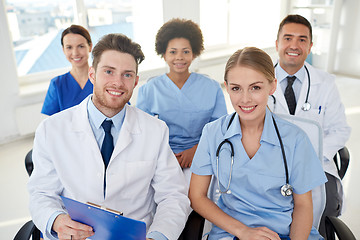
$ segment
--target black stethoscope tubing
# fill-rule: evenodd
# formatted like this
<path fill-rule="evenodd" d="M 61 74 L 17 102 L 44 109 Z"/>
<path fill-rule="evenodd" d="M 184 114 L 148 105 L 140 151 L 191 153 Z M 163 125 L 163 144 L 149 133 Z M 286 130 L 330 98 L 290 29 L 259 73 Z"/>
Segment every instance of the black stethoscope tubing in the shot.
<path fill-rule="evenodd" d="M 282 140 L 275 120 L 273 116 L 272 117 L 272 118 L 277 135 L 277 136 L 279 140 L 283 159 L 286 178 L 286 184 L 281 187 L 281 194 L 284 196 L 291 196 L 293 191 L 292 187 L 289 183 L 289 175 L 287 161 L 285 152 Z M 231 193 L 230 188 L 229 190 L 231 180 L 233 161 L 234 153 L 234 149 L 233 145 L 229 139 L 225 139 L 219 144 L 217 149 L 216 151 L 217 167 L 217 171 L 219 171 L 219 155 L 221 148 L 224 144 L 228 143 L 231 149 L 231 166 L 228 185 L 225 191 L 221 191 L 220 189 L 219 178 L 219 173 L 217 177 L 218 185 L 219 189 L 217 190 L 221 193 Z M 235 117 L 237 113 L 235 111 L 231 117 L 227 127 L 227 131 L 228 130 Z"/>
<path fill-rule="evenodd" d="M 311 106 L 309 102 L 308 101 L 310 89 L 310 74 L 308 69 L 305 64 L 304 67 L 306 71 L 308 78 L 308 85 L 306 99 L 304 104 L 303 105 L 302 110 L 306 111 L 310 110 Z M 271 95 L 271 97 L 273 98 L 274 106 L 276 103 L 276 99 L 274 95 Z M 274 66 L 275 69 L 278 64 L 277 62 Z"/>

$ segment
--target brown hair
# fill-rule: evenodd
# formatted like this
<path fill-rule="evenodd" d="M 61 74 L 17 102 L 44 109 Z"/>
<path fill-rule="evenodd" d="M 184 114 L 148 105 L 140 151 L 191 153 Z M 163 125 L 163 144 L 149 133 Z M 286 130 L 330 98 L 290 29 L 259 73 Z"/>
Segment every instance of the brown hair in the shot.
<path fill-rule="evenodd" d="M 194 21 L 184 19 L 174 18 L 165 23 L 158 31 L 156 36 L 155 49 L 158 55 L 163 56 L 166 52 L 167 47 L 170 40 L 177 38 L 183 38 L 187 39 L 190 43 L 194 57 L 199 56 L 204 49 L 202 32 L 199 26 Z"/>
<path fill-rule="evenodd" d="M 91 37 L 88 31 L 88 30 L 83 27 L 79 25 L 74 25 L 74 24 L 64 30 L 62 33 L 61 38 L 61 44 L 63 47 L 63 39 L 66 35 L 70 33 L 77 34 L 78 34 L 84 37 L 87 41 L 90 47 L 92 44 Z"/>
<path fill-rule="evenodd" d="M 279 25 L 278 33 L 277 36 L 277 40 L 279 40 L 279 35 L 284 25 L 287 24 L 292 23 L 301 24 L 305 26 L 309 29 L 310 37 L 310 42 L 312 42 L 312 27 L 310 23 L 307 19 L 300 15 L 296 15 L 298 14 L 294 15 L 289 15 L 285 17 Z"/>
<path fill-rule="evenodd" d="M 247 47 L 236 51 L 229 59 L 226 64 L 225 70 L 224 79 L 227 83 L 227 76 L 229 71 L 233 68 L 237 66 L 241 66 L 248 67 L 254 70 L 263 74 L 270 83 L 274 81 L 275 77 L 273 63 L 270 57 L 267 53 L 262 50 L 255 47 Z"/>
<path fill-rule="evenodd" d="M 97 66 L 100 60 L 102 53 L 107 50 L 115 50 L 123 53 L 127 53 L 133 56 L 135 60 L 136 64 L 136 71 L 138 71 L 138 65 L 143 61 L 145 57 L 141 49 L 140 45 L 134 42 L 129 38 L 126 36 L 122 34 L 108 34 L 104 36 L 103 36 L 95 46 L 92 51 L 93 61 L 92 65 L 95 70 L 97 69 Z"/>

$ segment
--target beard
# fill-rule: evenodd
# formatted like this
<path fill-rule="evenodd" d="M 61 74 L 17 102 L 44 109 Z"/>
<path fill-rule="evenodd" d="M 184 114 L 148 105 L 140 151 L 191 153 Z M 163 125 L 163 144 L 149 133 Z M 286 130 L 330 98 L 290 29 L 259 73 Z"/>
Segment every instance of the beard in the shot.
<path fill-rule="evenodd" d="M 97 109 L 102 112 L 105 116 L 110 117 L 112 117 L 121 111 L 125 105 L 130 99 L 132 95 L 132 90 L 129 91 L 123 90 L 125 92 L 119 97 L 112 97 L 103 89 L 98 89 L 94 88 L 94 93 L 92 99 L 93 102 Z"/>

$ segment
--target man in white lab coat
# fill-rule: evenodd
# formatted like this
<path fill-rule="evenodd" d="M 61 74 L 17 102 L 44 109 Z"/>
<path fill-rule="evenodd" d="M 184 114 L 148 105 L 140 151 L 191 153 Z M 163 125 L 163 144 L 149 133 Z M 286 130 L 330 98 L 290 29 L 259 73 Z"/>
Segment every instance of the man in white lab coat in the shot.
<path fill-rule="evenodd" d="M 347 124 L 345 114 L 345 110 L 340 98 L 339 93 L 335 84 L 335 77 L 323 71 L 317 69 L 304 62 L 311 50 L 312 44 L 312 28 L 310 23 L 303 17 L 299 15 L 288 15 L 280 24 L 276 44 L 276 48 L 278 52 L 279 58 L 278 62 L 275 66 L 275 71 L 278 82 L 277 89 L 273 96 L 269 98 L 268 106 L 276 113 L 291 114 L 297 116 L 317 121 L 322 126 L 323 132 L 323 143 L 324 167 L 328 180 L 326 187 L 327 196 L 326 207 L 323 215 L 338 216 L 341 212 L 343 200 L 343 194 L 341 182 L 333 158 L 337 151 L 343 147 L 348 139 L 350 134 L 350 128 Z M 324 219 L 322 219 L 320 225 L 320 233 L 324 236 Z"/>
<path fill-rule="evenodd" d="M 72 220 L 64 209 L 60 195 L 83 202 L 90 202 L 123 212 L 125 216 L 145 222 L 147 227 L 147 239 L 177 239 L 185 225 L 190 209 L 185 179 L 175 157 L 168 144 L 168 129 L 165 123 L 127 104 L 138 81 L 138 65 L 144 58 L 140 46 L 122 34 L 110 34 L 103 37 L 93 49 L 93 64 L 89 71 L 89 77 L 94 86 L 94 92 L 79 105 L 49 117 L 40 124 L 36 132 L 33 150 L 34 169 L 28 184 L 30 196 L 30 209 L 33 221 L 47 239 L 84 239 L 94 234 L 91 227 Z M 102 145 L 111 146 L 112 152 L 107 160 Z M 109 134 L 102 125 L 105 120 L 112 120 Z M 73 59 L 79 58 L 74 50 Z"/>

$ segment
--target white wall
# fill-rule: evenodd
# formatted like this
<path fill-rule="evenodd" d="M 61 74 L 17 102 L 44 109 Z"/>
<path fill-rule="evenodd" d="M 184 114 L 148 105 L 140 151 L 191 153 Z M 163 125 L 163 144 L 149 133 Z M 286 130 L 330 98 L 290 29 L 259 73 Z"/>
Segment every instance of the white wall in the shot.
<path fill-rule="evenodd" d="M 360 77 L 360 16 L 359 12 L 360 6 L 360 1 L 356 0 L 344 0 L 341 12 L 340 26 L 338 36 L 338 40 L 336 52 L 335 57 L 335 65 L 334 69 L 337 73 Z"/>
<path fill-rule="evenodd" d="M 18 84 L 16 72 L 16 67 L 14 54 L 12 48 L 10 32 L 9 32 L 7 27 L 3 27 L 7 22 L 7 18 L 5 12 L 5 6 L 3 0 L 0 3 L 0 23 L 2 23 L 0 26 L 0 51 L 1 55 L 0 60 L 0 74 L 1 72 L 0 80 L 1 84 L 0 89 L 0 111 L 1 115 L 0 128 L 0 143 L 6 140 L 13 138 L 19 134 L 19 133 L 15 119 L 15 110 L 18 103 Z"/>

